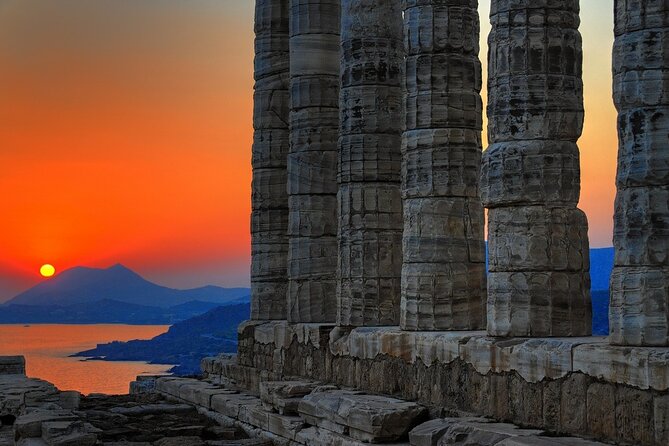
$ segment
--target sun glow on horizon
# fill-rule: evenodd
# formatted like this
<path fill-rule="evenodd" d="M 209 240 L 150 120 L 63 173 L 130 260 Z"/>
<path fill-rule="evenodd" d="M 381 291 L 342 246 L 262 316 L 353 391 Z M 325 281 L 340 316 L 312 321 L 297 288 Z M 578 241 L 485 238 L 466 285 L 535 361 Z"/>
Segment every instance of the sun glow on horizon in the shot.
<path fill-rule="evenodd" d="M 40 273 L 43 277 L 47 278 L 52 277 L 55 273 L 55 268 L 53 265 L 49 264 L 43 264 L 40 269 Z"/>

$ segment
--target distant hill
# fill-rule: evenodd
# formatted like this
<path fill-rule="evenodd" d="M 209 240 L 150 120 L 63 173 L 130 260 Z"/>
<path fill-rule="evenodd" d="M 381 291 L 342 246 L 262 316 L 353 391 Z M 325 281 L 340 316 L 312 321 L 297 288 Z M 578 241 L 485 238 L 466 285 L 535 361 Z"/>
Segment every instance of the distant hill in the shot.
<path fill-rule="evenodd" d="M 236 303 L 251 294 L 249 288 L 225 288 L 213 286 L 184 290 L 172 289 L 149 282 L 136 273 L 122 265 L 118 264 L 106 269 L 76 267 L 65 271 L 53 278 L 45 281 L 9 300 L 5 305 L 40 306 L 53 306 L 68 307 L 73 305 L 88 304 L 103 301 L 112 301 L 150 307 L 169 308 L 195 301 L 222 304 Z"/>
<path fill-rule="evenodd" d="M 214 308 L 203 314 L 173 325 L 167 332 L 150 340 L 137 340 L 126 342 L 115 342 L 99 345 L 94 349 L 77 353 L 73 356 L 101 359 L 112 361 L 144 361 L 160 364 L 179 364 L 172 371 L 178 374 L 199 374 L 199 366 L 201 358 L 224 352 L 232 353 L 237 351 L 237 326 L 243 321 L 248 319 L 250 314 L 250 304 L 241 304 Z"/>
<path fill-rule="evenodd" d="M 168 308 L 151 307 L 105 299 L 100 301 L 62 306 L 56 305 L 43 306 L 23 305 L 10 305 L 0 306 L 0 324 L 34 324 L 43 323 L 66 324 L 96 324 L 100 323 L 111 324 L 154 325 L 170 325 L 204 313 L 213 308 L 221 306 L 221 304 L 206 302 L 193 301 Z M 224 306 L 238 304 L 233 302 Z M 248 298 L 244 299 L 248 302 Z"/>

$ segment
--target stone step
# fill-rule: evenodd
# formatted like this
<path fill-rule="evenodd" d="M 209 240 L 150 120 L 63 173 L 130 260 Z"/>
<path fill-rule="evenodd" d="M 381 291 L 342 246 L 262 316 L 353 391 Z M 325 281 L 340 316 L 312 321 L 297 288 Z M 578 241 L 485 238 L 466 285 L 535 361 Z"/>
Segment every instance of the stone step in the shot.
<path fill-rule="evenodd" d="M 268 381 L 260 383 L 260 398 L 265 409 L 273 411 L 283 415 L 298 415 L 298 407 L 304 396 L 309 394 L 321 384 L 313 381 Z"/>
<path fill-rule="evenodd" d="M 548 437 L 542 430 L 523 429 L 511 424 L 494 422 L 484 418 L 448 418 L 431 420 L 416 427 L 409 433 L 410 446 L 454 446 L 471 445 L 494 446 L 605 446 L 604 443 L 594 442 L 579 438 L 563 437 Z"/>
<path fill-rule="evenodd" d="M 358 438 L 316 426 L 309 426 L 301 416 L 277 413 L 273 406 L 250 394 L 213 385 L 209 382 L 188 378 L 165 377 L 156 380 L 156 391 L 172 399 L 176 399 L 213 413 L 248 429 L 269 433 L 271 437 L 281 439 L 275 443 L 284 446 L 363 446 L 369 442 L 363 438 L 373 438 L 361 430 Z M 265 397 L 269 398 L 270 392 L 274 391 L 276 395 L 288 396 L 302 394 L 313 387 L 319 389 L 323 392 L 336 389 L 332 386 L 317 387 L 316 383 L 307 381 L 289 381 L 285 382 L 271 382 L 265 386 Z M 409 446 L 408 443 L 391 443 L 396 446 Z M 398 404 L 415 404 L 392 399 Z M 384 419 L 388 419 L 387 413 Z"/>
<path fill-rule="evenodd" d="M 386 442 L 400 440 L 417 424 L 427 416 L 427 410 L 419 404 L 382 396 L 370 395 L 360 392 L 325 388 L 316 390 L 309 395 L 305 396 L 299 406 L 299 412 L 303 419 L 309 424 L 365 442 Z"/>

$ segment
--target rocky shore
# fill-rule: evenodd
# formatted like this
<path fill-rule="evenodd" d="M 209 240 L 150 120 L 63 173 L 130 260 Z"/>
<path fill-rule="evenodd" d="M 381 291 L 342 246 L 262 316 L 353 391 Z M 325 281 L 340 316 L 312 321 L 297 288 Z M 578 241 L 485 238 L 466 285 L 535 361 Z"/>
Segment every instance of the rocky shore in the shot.
<path fill-rule="evenodd" d="M 270 441 L 250 438 L 241 429 L 221 426 L 213 420 L 202 415 L 192 405 L 167 401 L 166 397 L 154 392 L 122 396 L 94 395 L 85 396 L 73 391 L 60 391 L 50 383 L 26 377 L 24 357 L 0 357 L 0 446 L 210 446 L 272 446 Z"/>

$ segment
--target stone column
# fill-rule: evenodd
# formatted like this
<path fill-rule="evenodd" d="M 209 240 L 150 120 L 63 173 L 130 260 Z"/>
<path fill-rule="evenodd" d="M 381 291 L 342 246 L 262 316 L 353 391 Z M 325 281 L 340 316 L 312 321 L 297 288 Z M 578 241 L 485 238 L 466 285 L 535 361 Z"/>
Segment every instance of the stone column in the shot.
<path fill-rule="evenodd" d="M 378 326 L 399 324 L 401 266 L 402 206 L 400 193 L 401 137 L 403 128 L 402 79 L 404 51 L 402 37 L 402 10 L 400 0 L 342 0 L 341 46 L 342 86 L 340 97 L 339 182 L 339 260 L 337 289 L 338 305 L 338 324 L 344 326 Z"/>
<path fill-rule="evenodd" d="M 261 320 L 286 319 L 288 235 L 288 198 L 286 190 L 289 137 L 288 119 L 289 115 L 289 39 L 288 0 L 257 0 L 255 20 L 255 73 L 254 112 L 254 138 L 252 154 L 253 173 L 251 231 L 252 242 L 251 293 L 251 318 Z"/>
<path fill-rule="evenodd" d="M 295 323 L 336 322 L 337 214 L 337 145 L 339 121 L 339 45 L 340 9 L 339 0 L 290 0 L 290 152 L 288 158 L 288 191 L 289 199 L 288 320 Z"/>
<path fill-rule="evenodd" d="M 613 55 L 614 77 L 614 98 L 619 114 L 618 122 L 619 144 L 617 184 L 618 192 L 615 203 L 614 230 L 615 265 L 611 280 L 610 325 L 610 342 L 619 345 L 652 346 L 669 346 L 669 4 L 665 1 L 639 0 L 615 0 L 615 42 Z"/>
<path fill-rule="evenodd" d="M 577 207 L 580 191 L 579 148 L 576 143 L 582 132 L 583 117 L 582 48 L 578 0 L 492 0 L 491 13 L 492 30 L 489 40 L 489 132 L 490 146 L 483 156 L 482 179 L 482 199 L 489 210 L 488 332 L 494 336 L 583 336 L 591 334 L 591 311 L 587 218 Z"/>
<path fill-rule="evenodd" d="M 482 143 L 481 63 L 478 57 L 480 28 L 477 0 L 407 0 L 405 7 L 405 45 L 408 51 L 406 62 L 407 119 L 403 142 L 403 168 L 404 230 L 402 283 L 401 328 L 407 330 L 475 330 L 485 327 L 486 270 L 485 265 L 484 212 L 479 196 L 479 178 Z"/>

